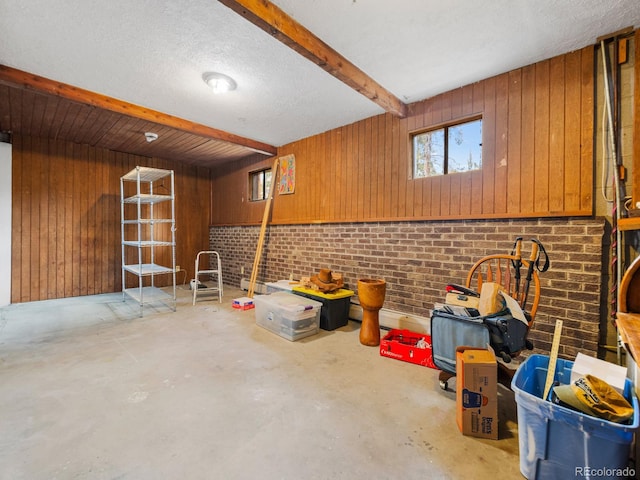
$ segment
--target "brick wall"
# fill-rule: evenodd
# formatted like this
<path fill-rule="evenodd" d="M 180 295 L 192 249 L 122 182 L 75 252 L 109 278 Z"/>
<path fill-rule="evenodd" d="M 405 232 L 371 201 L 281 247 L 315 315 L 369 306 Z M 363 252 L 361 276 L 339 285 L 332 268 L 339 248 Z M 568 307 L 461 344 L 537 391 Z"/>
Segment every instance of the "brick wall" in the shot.
<path fill-rule="evenodd" d="M 323 267 L 342 273 L 349 288 L 355 290 L 358 278 L 381 277 L 388 281 L 385 308 L 427 317 L 434 302 L 443 300 L 445 286 L 448 282 L 464 283 L 467 272 L 476 260 L 489 254 L 510 252 L 514 239 L 519 236 L 524 237 L 523 254 L 525 258 L 530 250 L 530 237 L 538 238 L 544 245 L 551 259 L 551 268 L 540 275 L 542 291 L 540 305 L 530 337 L 538 352 L 549 353 L 556 318 L 564 321 L 560 355 L 572 359 L 578 351 L 596 356 L 601 328 L 601 308 L 604 219 L 564 218 L 553 219 L 415 222 L 285 225 L 272 225 L 267 228 L 258 281 L 269 281 L 313 275 Z M 210 229 L 211 248 L 218 251 L 222 258 L 224 283 L 239 286 L 241 278 L 250 278 L 260 228 L 256 226 L 217 226 Z"/>

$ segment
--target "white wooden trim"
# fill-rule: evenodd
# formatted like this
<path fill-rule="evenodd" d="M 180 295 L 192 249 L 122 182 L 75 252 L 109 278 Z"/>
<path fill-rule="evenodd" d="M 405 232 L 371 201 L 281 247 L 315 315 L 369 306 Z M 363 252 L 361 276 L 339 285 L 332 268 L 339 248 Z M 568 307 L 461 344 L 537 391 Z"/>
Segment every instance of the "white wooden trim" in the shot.
<path fill-rule="evenodd" d="M 0 142 L 0 224 L 2 227 L 0 230 L 0 306 L 5 306 L 11 304 L 11 234 L 12 230 L 11 226 L 12 200 L 12 185 L 11 181 L 12 167 L 12 144 Z"/>

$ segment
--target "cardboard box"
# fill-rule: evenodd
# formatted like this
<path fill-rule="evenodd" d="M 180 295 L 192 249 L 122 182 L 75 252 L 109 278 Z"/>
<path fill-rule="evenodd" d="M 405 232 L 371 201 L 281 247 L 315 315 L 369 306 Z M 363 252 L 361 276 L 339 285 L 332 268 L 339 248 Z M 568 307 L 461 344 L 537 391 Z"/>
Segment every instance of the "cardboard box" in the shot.
<path fill-rule="evenodd" d="M 483 438 L 498 439 L 497 373 L 497 364 L 494 352 L 490 350 L 461 346 L 456 349 L 457 390 L 456 395 L 456 418 L 459 429 L 465 435 Z"/>
<path fill-rule="evenodd" d="M 233 308 L 243 310 L 253 309 L 254 307 L 254 300 L 248 297 L 241 297 L 233 300 L 232 305 Z"/>
<path fill-rule="evenodd" d="M 468 308 L 478 309 L 479 305 L 479 297 L 457 293 L 451 292 L 446 294 L 445 299 L 445 304 L 450 305 L 460 306 Z"/>

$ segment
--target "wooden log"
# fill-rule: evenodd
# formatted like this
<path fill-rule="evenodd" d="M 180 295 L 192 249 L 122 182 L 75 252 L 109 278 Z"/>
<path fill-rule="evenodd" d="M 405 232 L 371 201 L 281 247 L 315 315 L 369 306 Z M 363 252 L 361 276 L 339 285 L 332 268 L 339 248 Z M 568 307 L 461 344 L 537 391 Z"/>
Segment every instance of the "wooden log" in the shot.
<path fill-rule="evenodd" d="M 262 251 L 264 243 L 264 238 L 271 208 L 271 205 L 277 181 L 277 177 L 279 162 L 279 158 L 276 158 L 273 165 L 272 174 L 272 179 L 268 196 L 264 212 L 255 256 L 251 275 L 248 290 L 248 297 L 253 298 Z"/>

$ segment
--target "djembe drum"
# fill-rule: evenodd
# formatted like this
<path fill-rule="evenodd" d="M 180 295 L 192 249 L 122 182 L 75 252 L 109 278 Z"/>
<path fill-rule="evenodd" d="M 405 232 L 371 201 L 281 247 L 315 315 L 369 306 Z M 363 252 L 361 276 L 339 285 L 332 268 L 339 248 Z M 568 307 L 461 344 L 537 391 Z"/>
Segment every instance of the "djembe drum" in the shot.
<path fill-rule="evenodd" d="M 383 307 L 386 291 L 386 281 L 382 279 L 358 279 L 358 295 L 361 306 L 363 310 L 363 315 L 359 338 L 361 344 L 369 346 L 376 346 L 380 344 L 379 310 Z"/>

